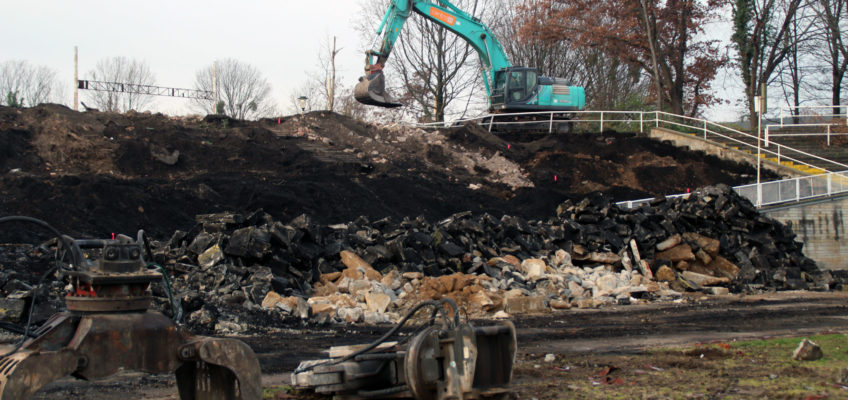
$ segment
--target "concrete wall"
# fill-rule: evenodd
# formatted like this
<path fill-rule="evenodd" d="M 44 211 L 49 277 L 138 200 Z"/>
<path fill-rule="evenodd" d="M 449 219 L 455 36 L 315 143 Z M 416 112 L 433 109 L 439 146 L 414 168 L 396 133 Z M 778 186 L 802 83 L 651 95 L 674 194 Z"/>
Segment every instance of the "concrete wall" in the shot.
<path fill-rule="evenodd" d="M 791 223 L 794 232 L 799 236 L 795 239 L 804 243 L 803 251 L 805 255 L 815 260 L 821 268 L 836 270 L 848 269 L 848 238 L 845 230 L 848 225 L 848 213 L 843 211 L 848 205 L 848 194 L 838 197 L 801 203 L 761 210 L 762 213 L 784 223 Z"/>
<path fill-rule="evenodd" d="M 711 155 L 714 155 L 720 158 L 734 161 L 740 163 L 748 164 L 756 168 L 756 155 L 743 152 L 743 151 L 731 148 L 719 143 L 706 140 L 698 136 L 694 136 L 659 127 L 653 127 L 648 134 L 649 137 L 659 140 L 666 140 L 670 141 L 679 147 L 687 147 L 692 150 L 699 150 Z M 795 177 L 806 176 L 806 175 L 795 169 L 764 159 L 761 164 L 762 168 L 768 169 L 783 176 Z"/>

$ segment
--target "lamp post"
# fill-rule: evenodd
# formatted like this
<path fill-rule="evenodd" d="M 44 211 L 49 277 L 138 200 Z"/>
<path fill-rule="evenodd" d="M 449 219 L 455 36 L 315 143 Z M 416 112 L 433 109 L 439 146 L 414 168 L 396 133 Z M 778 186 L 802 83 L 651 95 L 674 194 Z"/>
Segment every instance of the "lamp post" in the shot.
<path fill-rule="evenodd" d="M 755 109 L 757 117 L 757 188 L 756 207 L 759 208 L 762 204 L 761 168 L 761 135 L 762 115 L 766 109 L 766 89 L 764 83 L 761 87 L 761 91 L 760 96 L 754 96 Z"/>
<path fill-rule="evenodd" d="M 298 97 L 298 103 L 301 109 L 301 114 L 304 114 L 307 106 L 307 102 L 308 98 L 305 96 L 302 96 Z"/>

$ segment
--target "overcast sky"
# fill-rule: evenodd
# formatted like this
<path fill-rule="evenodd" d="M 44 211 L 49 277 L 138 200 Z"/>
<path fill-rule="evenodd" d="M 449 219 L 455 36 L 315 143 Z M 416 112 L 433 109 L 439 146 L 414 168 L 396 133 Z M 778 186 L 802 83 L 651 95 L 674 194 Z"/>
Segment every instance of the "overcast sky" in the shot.
<path fill-rule="evenodd" d="M 274 98 L 284 111 L 288 106 L 290 96 L 306 79 L 306 71 L 318 71 L 317 59 L 320 46 L 328 37 L 337 36 L 338 44 L 342 49 L 337 58 L 337 72 L 345 81 L 345 86 L 353 85 L 363 69 L 365 44 L 359 44 L 359 35 L 354 28 L 361 4 L 356 0 L 321 0 L 299 1 L 284 0 L 208 1 L 182 0 L 109 1 L 87 0 L 3 0 L 0 4 L 0 61 L 26 60 L 35 65 L 46 65 L 57 71 L 59 79 L 67 83 L 66 103 L 72 103 L 73 67 L 73 48 L 78 45 L 80 79 L 86 79 L 99 60 L 115 56 L 124 56 L 147 62 L 159 86 L 192 88 L 197 71 L 218 59 L 230 57 L 257 67 L 272 84 Z M 187 101 L 157 97 L 151 108 L 167 113 L 183 113 L 182 106 Z"/>
<path fill-rule="evenodd" d="M 272 84 L 273 96 L 281 111 L 290 111 L 290 99 L 305 82 L 307 72 L 318 72 L 318 55 L 322 44 L 335 35 L 341 51 L 337 57 L 337 72 L 344 86 L 351 87 L 362 73 L 365 47 L 372 43 L 362 43 L 355 27 L 361 13 L 361 0 L 322 0 L 300 1 L 285 0 L 207 1 L 184 0 L 108 1 L 86 0 L 3 0 L 0 4 L 0 61 L 26 60 L 35 65 L 45 65 L 54 69 L 66 84 L 65 103 L 71 105 L 73 81 L 73 48 L 78 45 L 80 79 L 86 79 L 99 60 L 116 56 L 124 56 L 147 62 L 159 86 L 192 88 L 196 72 L 216 60 L 230 57 L 257 67 Z M 724 120 L 736 117 L 739 83 L 734 74 L 722 74 L 713 84 L 720 96 L 728 98 L 732 103 L 713 108 L 708 117 Z M 170 114 L 183 114 L 189 111 L 186 100 L 156 97 L 150 109 Z"/>

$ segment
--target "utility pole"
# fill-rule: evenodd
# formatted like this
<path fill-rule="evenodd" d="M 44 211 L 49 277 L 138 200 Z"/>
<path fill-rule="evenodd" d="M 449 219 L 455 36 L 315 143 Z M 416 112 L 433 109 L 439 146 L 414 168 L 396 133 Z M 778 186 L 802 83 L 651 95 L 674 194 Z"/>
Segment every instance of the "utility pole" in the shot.
<path fill-rule="evenodd" d="M 335 59 L 338 52 L 336 49 L 336 38 L 334 35 L 333 40 L 333 45 L 330 58 L 331 66 L 330 77 L 327 83 L 328 100 L 327 104 L 328 104 L 327 108 L 331 111 L 334 111 L 334 104 L 336 81 L 336 76 Z"/>
<path fill-rule="evenodd" d="M 74 79 L 73 83 L 74 89 L 74 111 L 78 111 L 79 98 L 78 95 L 78 47 L 74 45 Z"/>

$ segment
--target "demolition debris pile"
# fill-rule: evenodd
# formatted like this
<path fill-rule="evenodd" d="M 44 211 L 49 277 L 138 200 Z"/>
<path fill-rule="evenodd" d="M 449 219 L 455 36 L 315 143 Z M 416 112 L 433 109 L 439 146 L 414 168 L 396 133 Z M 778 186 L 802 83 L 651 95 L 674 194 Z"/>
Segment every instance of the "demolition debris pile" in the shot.
<path fill-rule="evenodd" d="M 339 321 L 377 323 L 394 321 L 407 308 L 423 300 L 452 297 L 473 316 L 489 316 L 556 309 L 630 303 L 663 298 L 678 298 L 686 290 L 720 293 L 767 289 L 803 289 L 828 290 L 839 281 L 804 256 L 791 228 L 758 214 L 754 207 L 725 186 L 702 188 L 687 198 L 660 199 L 636 209 L 622 210 L 601 195 L 559 205 L 555 216 L 544 221 L 461 213 L 433 223 L 422 218 L 394 221 L 389 218 L 373 221 L 363 218 L 344 224 L 317 225 L 304 215 L 284 224 L 261 211 L 247 216 L 229 213 L 198 216 L 199 227 L 193 232 L 176 232 L 170 240 L 156 245 L 155 259 L 177 274 L 174 286 L 182 301 L 189 323 L 197 329 L 214 329 L 220 333 L 262 329 L 250 322 L 254 315 L 276 315 L 285 319 L 308 319 L 318 322 Z"/>
<path fill-rule="evenodd" d="M 474 125 L 426 131 L 405 126 L 378 126 L 326 111 L 262 121 L 237 121 L 220 116 L 171 117 L 147 113 L 75 112 L 61 105 L 42 105 L 28 110 L 0 106 L 0 215 L 27 215 L 48 221 L 63 232 L 78 237 L 106 237 L 112 232 L 131 233 L 141 229 L 160 239 L 193 223 L 195 215 L 233 211 L 246 214 L 261 208 L 280 221 L 289 221 L 304 213 L 323 225 L 365 216 L 372 220 L 422 215 L 433 222 L 460 211 L 545 219 L 556 205 L 568 198 L 580 198 L 596 190 L 622 201 L 683 192 L 690 188 L 720 183 L 732 185 L 749 183 L 756 174 L 750 167 L 679 148 L 632 133 L 607 132 L 566 135 L 515 134 L 495 136 Z M 23 240 L 19 237 L 3 237 L 0 231 L 0 240 Z"/>
<path fill-rule="evenodd" d="M 661 200 L 634 210 L 620 210 L 610 202 L 686 191 L 705 184 L 745 184 L 754 176 L 751 168 L 628 133 L 607 132 L 566 135 L 515 134 L 495 136 L 474 125 L 427 131 L 401 126 L 373 126 L 328 111 L 255 122 L 236 121 L 218 116 L 176 118 L 146 113 L 77 113 L 56 104 L 27 109 L 0 107 L 0 215 L 27 215 L 44 219 L 71 236 L 102 238 L 143 229 L 156 239 L 153 260 L 169 268 L 190 325 L 200 331 L 236 332 L 255 331 L 309 321 L 391 321 L 415 301 L 450 296 L 478 316 L 673 298 L 685 290 L 734 291 L 763 288 L 825 288 L 837 282 L 803 256 L 790 230 L 756 214 L 751 206 L 724 187 L 701 190 L 686 200 Z M 50 256 L 47 246 L 0 252 L 0 285 L 12 320 L 19 319 Z M 39 243 L 28 229 L 0 230 L 0 243 L 20 242 Z M 167 308 L 165 287 L 155 285 L 158 307 Z M 36 315 L 50 315 L 60 303 L 52 302 Z M 54 282 L 51 293 L 61 295 L 63 282 Z"/>

